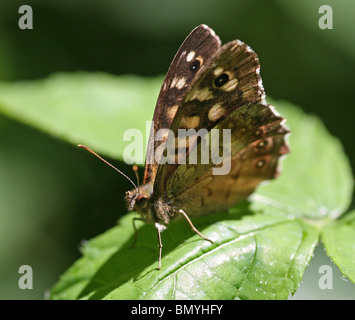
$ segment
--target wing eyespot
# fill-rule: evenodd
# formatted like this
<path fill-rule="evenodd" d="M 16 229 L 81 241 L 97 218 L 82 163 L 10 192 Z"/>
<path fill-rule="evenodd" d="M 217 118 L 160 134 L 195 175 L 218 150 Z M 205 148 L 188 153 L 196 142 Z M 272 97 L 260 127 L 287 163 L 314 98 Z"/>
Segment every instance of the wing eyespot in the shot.
<path fill-rule="evenodd" d="M 200 60 L 196 59 L 191 63 L 190 68 L 190 70 L 194 72 L 198 71 L 199 67 L 200 69 L 201 64 Z"/>
<path fill-rule="evenodd" d="M 257 161 L 255 165 L 256 168 L 261 168 L 265 166 L 266 162 L 266 160 L 264 159 L 260 159 L 262 160 Z"/>
<path fill-rule="evenodd" d="M 226 73 L 222 73 L 222 74 L 215 78 L 214 83 L 215 87 L 219 88 L 220 87 L 221 87 L 229 81 L 229 75 Z"/>

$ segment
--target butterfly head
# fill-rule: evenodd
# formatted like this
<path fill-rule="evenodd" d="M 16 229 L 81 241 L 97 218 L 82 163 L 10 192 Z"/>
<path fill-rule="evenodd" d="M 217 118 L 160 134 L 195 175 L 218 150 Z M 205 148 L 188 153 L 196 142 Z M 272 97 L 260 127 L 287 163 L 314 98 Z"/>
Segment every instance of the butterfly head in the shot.
<path fill-rule="evenodd" d="M 128 211 L 135 211 L 144 215 L 150 210 L 148 210 L 148 206 L 150 195 L 149 188 L 143 185 L 143 186 L 134 189 L 126 192 L 126 196 L 125 196 L 128 208 Z"/>

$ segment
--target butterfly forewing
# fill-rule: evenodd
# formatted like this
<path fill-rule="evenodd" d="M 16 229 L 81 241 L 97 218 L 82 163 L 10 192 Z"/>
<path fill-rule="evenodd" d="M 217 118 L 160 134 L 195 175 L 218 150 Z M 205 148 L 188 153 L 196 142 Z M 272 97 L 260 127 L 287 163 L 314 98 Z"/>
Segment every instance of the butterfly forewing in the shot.
<path fill-rule="evenodd" d="M 205 25 L 200 25 L 191 32 L 180 47 L 171 64 L 164 81 L 158 98 L 153 118 L 154 125 L 151 130 L 147 153 L 144 179 L 143 183 L 153 183 L 155 178 L 164 141 L 155 141 L 156 132 L 161 129 L 169 129 L 171 126 L 177 111 L 180 107 L 191 87 L 192 83 L 198 79 L 198 75 L 201 69 L 205 68 L 206 63 L 212 58 L 220 46 L 220 41 L 219 37 L 215 35 L 214 31 Z"/>

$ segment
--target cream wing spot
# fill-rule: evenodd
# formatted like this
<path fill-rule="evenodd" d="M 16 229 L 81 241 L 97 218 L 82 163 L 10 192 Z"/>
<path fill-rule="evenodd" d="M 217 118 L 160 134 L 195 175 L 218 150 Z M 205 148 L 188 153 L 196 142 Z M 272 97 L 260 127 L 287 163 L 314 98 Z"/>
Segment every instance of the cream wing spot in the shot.
<path fill-rule="evenodd" d="M 208 113 L 208 117 L 210 121 L 215 121 L 222 117 L 225 113 L 225 108 L 220 104 L 214 104 L 216 105 L 212 106 Z"/>
<path fill-rule="evenodd" d="M 167 114 L 167 115 L 169 119 L 173 119 L 175 116 L 179 106 L 177 105 L 175 105 L 173 106 L 169 108 L 168 107 Z"/>
<path fill-rule="evenodd" d="M 190 62 L 191 60 L 192 62 L 192 58 L 193 59 L 195 55 L 195 51 L 190 51 L 186 58 L 186 61 Z"/>
<path fill-rule="evenodd" d="M 200 122 L 200 117 L 198 116 L 193 116 L 191 117 L 186 116 L 182 117 L 180 122 L 180 126 L 184 128 L 197 128 L 199 126 Z"/>
<path fill-rule="evenodd" d="M 175 77 L 175 79 L 174 77 L 171 83 L 170 88 L 172 88 L 176 87 L 178 89 L 182 89 L 186 84 L 186 78 L 184 77 L 179 78 Z"/>
<path fill-rule="evenodd" d="M 175 77 L 175 79 L 174 77 L 171 83 L 170 88 L 176 87 L 175 86 L 178 80 L 179 79 Z"/>
<path fill-rule="evenodd" d="M 214 74 L 216 77 L 222 74 L 224 70 L 222 67 L 219 67 L 214 70 Z"/>
<path fill-rule="evenodd" d="M 190 98 L 188 99 L 189 101 L 197 99 L 197 100 L 201 101 L 208 100 L 213 98 L 213 94 L 212 93 L 209 89 L 208 87 L 201 89 L 197 89 L 194 91 L 193 92 Z"/>
<path fill-rule="evenodd" d="M 222 88 L 224 91 L 230 92 L 236 89 L 237 85 L 238 85 L 238 81 L 237 78 L 234 78 L 232 79 L 225 84 Z"/>
<path fill-rule="evenodd" d="M 177 82 L 175 86 L 176 88 L 181 89 L 186 85 L 186 81 L 185 77 L 181 77 L 183 78 L 180 78 Z"/>

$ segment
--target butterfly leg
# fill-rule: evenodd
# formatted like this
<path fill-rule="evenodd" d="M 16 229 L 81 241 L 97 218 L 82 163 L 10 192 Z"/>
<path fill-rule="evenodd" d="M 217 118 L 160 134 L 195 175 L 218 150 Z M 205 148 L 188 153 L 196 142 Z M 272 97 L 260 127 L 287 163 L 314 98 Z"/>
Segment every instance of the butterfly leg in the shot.
<path fill-rule="evenodd" d="M 138 231 L 135 224 L 135 221 L 139 220 L 140 221 L 144 221 L 144 219 L 143 218 L 135 217 L 134 217 L 132 221 L 133 227 L 135 233 L 133 242 L 131 246 L 131 248 L 135 247 L 137 241 L 138 235 Z"/>
<path fill-rule="evenodd" d="M 158 270 L 162 269 L 161 268 L 162 251 L 162 247 L 163 247 L 161 239 L 161 232 L 164 230 L 159 223 L 156 223 L 155 226 L 157 231 L 158 237 L 159 254 L 158 263 Z"/>
<path fill-rule="evenodd" d="M 208 241 L 212 243 L 213 243 L 213 241 L 206 237 L 198 231 L 192 223 L 191 221 L 185 212 L 184 212 L 181 208 L 178 212 L 182 214 L 185 218 L 191 227 L 193 231 L 199 235 L 199 236 Z"/>

